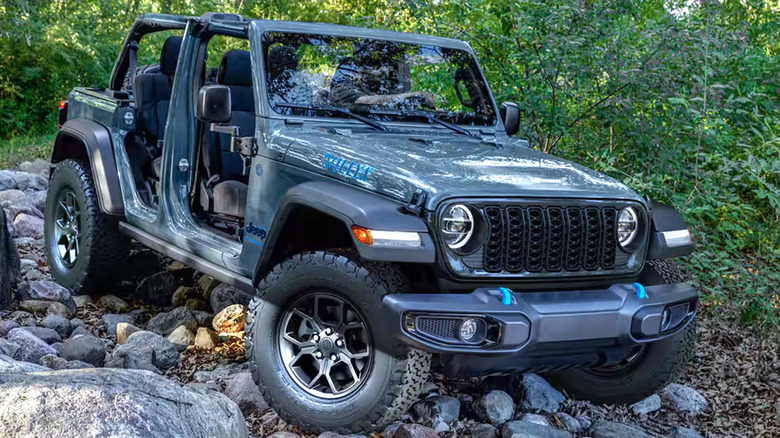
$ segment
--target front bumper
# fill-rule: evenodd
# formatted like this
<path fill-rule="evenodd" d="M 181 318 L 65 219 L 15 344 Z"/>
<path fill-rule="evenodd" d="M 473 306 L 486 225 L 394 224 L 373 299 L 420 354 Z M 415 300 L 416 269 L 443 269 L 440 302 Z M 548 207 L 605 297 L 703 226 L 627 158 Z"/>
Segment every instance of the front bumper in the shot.
<path fill-rule="evenodd" d="M 468 294 L 402 294 L 385 296 L 384 303 L 390 310 L 391 329 L 404 342 L 416 348 L 440 354 L 447 374 L 460 376 L 533 370 L 538 371 L 581 366 L 598 366 L 618 363 L 637 345 L 660 340 L 678 333 L 693 320 L 698 306 L 698 294 L 695 288 L 684 283 L 645 287 L 646 297 L 638 297 L 638 287 L 631 284 L 617 284 L 601 290 L 514 293 L 502 288 L 479 288 Z M 459 334 L 460 327 L 467 318 L 478 322 L 478 336 L 468 343 Z"/>

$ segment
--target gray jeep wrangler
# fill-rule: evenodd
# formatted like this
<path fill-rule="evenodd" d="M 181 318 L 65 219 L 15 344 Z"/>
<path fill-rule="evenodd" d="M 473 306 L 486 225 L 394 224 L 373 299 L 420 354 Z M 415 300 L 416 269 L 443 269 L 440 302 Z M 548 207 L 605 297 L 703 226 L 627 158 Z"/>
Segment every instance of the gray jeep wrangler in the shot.
<path fill-rule="evenodd" d="M 511 138 L 518 131 L 519 109 L 512 103 L 497 105 L 471 48 L 464 42 L 444 38 L 323 24 L 254 20 L 216 12 L 199 17 L 143 15 L 133 24 L 106 88 L 75 88 L 60 106 L 60 129 L 52 153 L 53 170 L 46 208 L 45 246 L 54 279 L 79 294 L 110 286 L 128 256 L 131 239 L 251 294 L 245 344 L 254 378 L 269 404 L 284 420 L 314 432 L 328 429 L 367 431 L 400 417 L 417 398 L 433 364 L 450 378 L 540 371 L 573 396 L 606 403 L 630 403 L 657 391 L 678 374 L 692 352 L 698 296 L 666 260 L 690 254 L 692 241 L 684 221 L 674 209 L 642 197 L 621 183 L 580 165 L 531 149 L 526 141 Z M 139 66 L 146 50 L 164 41 L 158 65 Z"/>

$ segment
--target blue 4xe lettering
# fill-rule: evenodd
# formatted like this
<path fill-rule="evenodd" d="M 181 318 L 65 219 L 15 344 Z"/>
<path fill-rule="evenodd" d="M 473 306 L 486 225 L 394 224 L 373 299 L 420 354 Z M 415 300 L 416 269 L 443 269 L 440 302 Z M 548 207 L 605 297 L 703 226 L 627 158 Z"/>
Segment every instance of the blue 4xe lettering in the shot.
<path fill-rule="evenodd" d="M 360 181 L 366 181 L 369 174 L 375 170 L 374 167 L 335 156 L 329 153 L 325 153 L 323 160 L 322 165 L 325 170 Z"/>

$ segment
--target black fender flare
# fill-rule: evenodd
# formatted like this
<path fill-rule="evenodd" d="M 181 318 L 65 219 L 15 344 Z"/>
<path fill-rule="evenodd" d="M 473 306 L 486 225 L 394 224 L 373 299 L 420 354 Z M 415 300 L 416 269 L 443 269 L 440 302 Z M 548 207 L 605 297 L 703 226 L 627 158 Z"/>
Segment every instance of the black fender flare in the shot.
<path fill-rule="evenodd" d="M 436 254 L 434 242 L 423 219 L 404 212 L 402 203 L 342 183 L 332 182 L 310 181 L 292 187 L 284 194 L 265 241 L 265 250 L 261 253 L 254 279 L 255 284 L 259 281 L 258 274 L 266 268 L 272 256 L 270 248 L 274 248 L 281 237 L 281 232 L 288 217 L 297 207 L 309 207 L 335 218 L 344 223 L 361 258 L 374 261 L 435 264 Z M 423 244 L 418 248 L 408 248 L 374 247 L 357 242 L 351 230 L 353 224 L 373 230 L 419 232 Z"/>
<path fill-rule="evenodd" d="M 69 120 L 63 125 L 56 137 L 51 159 L 52 166 L 68 158 L 80 159 L 89 162 L 92 172 L 101 210 L 107 214 L 117 216 L 124 216 L 124 208 L 122 194 L 113 149 L 113 145 L 109 131 L 106 127 L 92 120 L 78 118 Z"/>
<path fill-rule="evenodd" d="M 650 201 L 651 214 L 650 237 L 647 259 L 667 259 L 687 256 L 692 253 L 692 244 L 688 227 L 682 216 L 674 207 L 656 202 Z"/>

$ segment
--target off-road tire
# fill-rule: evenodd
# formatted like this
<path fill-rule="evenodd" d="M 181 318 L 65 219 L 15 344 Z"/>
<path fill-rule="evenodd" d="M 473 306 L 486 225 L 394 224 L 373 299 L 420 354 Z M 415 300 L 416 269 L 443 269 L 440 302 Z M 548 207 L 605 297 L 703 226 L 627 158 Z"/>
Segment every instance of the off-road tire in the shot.
<path fill-rule="evenodd" d="M 418 398 L 430 371 L 431 354 L 411 348 L 395 340 L 383 342 L 388 345 L 385 349 L 376 348 L 371 372 L 361 388 L 343 399 L 328 401 L 306 393 L 294 383 L 282 364 L 276 340 L 276 332 L 284 307 L 308 290 L 324 289 L 349 299 L 363 312 L 369 325 L 380 320 L 384 310 L 381 301 L 386 294 L 405 292 L 408 286 L 408 280 L 395 265 L 362 262 L 354 257 L 326 250 L 296 255 L 275 267 L 258 286 L 257 295 L 250 303 L 247 321 L 246 349 L 253 377 L 269 406 L 287 422 L 311 433 L 333 430 L 343 433 L 366 433 L 400 418 Z M 379 327 L 372 327 L 375 347 L 379 342 L 376 335 Z"/>
<path fill-rule="evenodd" d="M 692 358 L 695 344 L 696 326 L 694 319 L 682 331 L 670 337 L 648 344 L 631 363 L 613 373 L 596 373 L 589 370 L 576 369 L 553 373 L 549 377 L 552 384 L 564 390 L 573 397 L 601 404 L 632 404 L 660 390 L 678 377 L 684 367 Z M 678 283 L 682 281 L 682 275 L 677 267 L 664 260 L 650 260 L 646 265 L 638 280 L 645 285 Z"/>
<path fill-rule="evenodd" d="M 44 235 L 45 248 L 52 278 L 75 294 L 94 293 L 98 288 L 112 286 L 117 280 L 122 267 L 130 254 L 130 239 L 118 232 L 118 221 L 101 211 L 89 164 L 77 160 L 67 159 L 58 164 L 52 175 L 46 201 Z M 59 198 L 62 191 L 68 188 L 74 192 L 81 212 L 79 223 L 81 240 L 79 256 L 72 267 L 64 266 L 57 253 L 54 230 Z"/>

